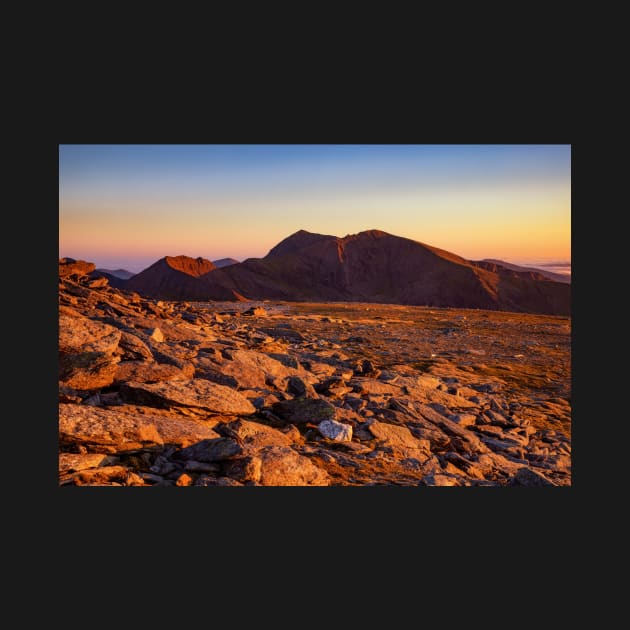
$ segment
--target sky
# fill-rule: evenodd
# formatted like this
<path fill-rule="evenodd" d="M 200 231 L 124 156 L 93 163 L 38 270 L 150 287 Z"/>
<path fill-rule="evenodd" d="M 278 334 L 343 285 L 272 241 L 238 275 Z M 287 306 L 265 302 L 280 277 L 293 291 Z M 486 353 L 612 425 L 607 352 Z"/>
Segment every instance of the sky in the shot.
<path fill-rule="evenodd" d="M 341 237 L 374 228 L 444 249 L 469 259 L 495 258 L 518 264 L 571 264 L 571 145 L 59 145 L 59 255 L 90 261 L 99 267 L 139 272 L 163 256 L 185 255 L 210 259 L 261 257 L 280 241 L 300 229 Z"/>

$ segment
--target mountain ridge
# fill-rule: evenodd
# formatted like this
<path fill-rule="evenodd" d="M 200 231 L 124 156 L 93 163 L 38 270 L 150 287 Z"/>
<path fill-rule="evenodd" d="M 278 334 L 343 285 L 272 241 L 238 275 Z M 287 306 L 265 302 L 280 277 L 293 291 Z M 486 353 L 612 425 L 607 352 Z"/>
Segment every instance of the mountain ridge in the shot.
<path fill-rule="evenodd" d="M 389 303 L 554 314 L 570 314 L 570 286 L 553 281 L 532 271 L 518 272 L 494 263 L 468 260 L 454 253 L 417 241 L 374 229 L 339 237 L 300 230 L 280 241 L 264 258 L 252 258 L 236 264 L 218 268 L 209 261 L 181 256 L 161 259 L 126 283 L 130 289 L 161 299 L 198 300 L 263 299 L 309 302 L 335 301 Z"/>

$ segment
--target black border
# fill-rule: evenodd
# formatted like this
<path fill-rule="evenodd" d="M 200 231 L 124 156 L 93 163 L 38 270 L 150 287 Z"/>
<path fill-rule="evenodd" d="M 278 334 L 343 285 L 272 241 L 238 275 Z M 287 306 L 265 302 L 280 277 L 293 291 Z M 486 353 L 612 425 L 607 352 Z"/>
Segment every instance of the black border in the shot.
<path fill-rule="evenodd" d="M 38 404 L 44 407 L 37 417 L 37 444 L 47 465 L 33 482 L 51 498 L 55 513 L 54 529 L 59 545 L 109 541 L 128 551 L 150 539 L 179 554 L 179 546 L 188 544 L 190 554 L 202 540 L 256 540 L 270 549 L 299 557 L 326 548 L 326 535 L 342 533 L 350 549 L 367 549 L 371 558 L 390 553 L 435 554 L 462 549 L 481 562 L 484 556 L 519 556 L 526 563 L 531 545 L 549 545 L 560 553 L 566 546 L 565 537 L 571 529 L 578 482 L 585 478 L 575 470 L 572 487 L 559 489 L 469 488 L 448 489 L 402 488 L 217 488 L 209 489 L 58 488 L 56 443 L 57 391 L 56 375 L 58 219 L 58 144 L 85 143 L 371 143 L 486 143 L 571 144 L 573 132 L 566 95 L 546 90 L 529 98 L 516 92 L 497 93 L 494 101 L 482 100 L 466 84 L 445 100 L 434 99 L 434 91 L 415 99 L 395 91 L 387 93 L 388 104 L 370 102 L 369 91 L 350 99 L 330 94 L 308 104 L 299 99 L 266 108 L 264 94 L 248 101 L 214 104 L 185 102 L 157 109 L 148 94 L 140 101 L 130 101 L 130 107 L 88 109 L 76 121 L 69 115 L 54 128 L 52 142 L 44 143 L 41 181 L 48 184 L 37 188 L 40 226 L 45 242 L 38 252 L 37 303 L 44 303 L 38 358 L 43 366 Z M 572 233 L 574 279 L 579 279 L 580 266 L 575 264 L 577 237 L 575 224 Z M 573 419 L 587 421 L 575 408 Z M 166 544 L 173 532 L 173 545 Z"/>

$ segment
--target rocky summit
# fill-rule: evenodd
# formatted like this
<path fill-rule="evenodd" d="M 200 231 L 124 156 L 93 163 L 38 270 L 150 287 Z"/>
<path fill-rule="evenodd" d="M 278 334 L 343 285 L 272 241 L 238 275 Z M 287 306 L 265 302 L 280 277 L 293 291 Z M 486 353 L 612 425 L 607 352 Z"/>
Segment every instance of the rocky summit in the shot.
<path fill-rule="evenodd" d="M 342 302 L 168 301 L 143 297 L 132 290 L 113 287 L 106 276 L 94 277 L 94 264 L 66 258 L 59 261 L 59 484 L 63 486 L 131 486 L 146 487 L 395 485 L 414 486 L 564 486 L 571 485 L 571 318 L 566 316 L 406 305 Z M 193 262 L 180 258 L 161 261 L 160 268 L 169 272 L 169 292 L 182 277 L 202 277 L 213 264 L 200 258 Z M 322 239 L 302 234 L 300 242 L 285 243 L 271 257 L 292 256 L 296 248 L 317 247 Z"/>

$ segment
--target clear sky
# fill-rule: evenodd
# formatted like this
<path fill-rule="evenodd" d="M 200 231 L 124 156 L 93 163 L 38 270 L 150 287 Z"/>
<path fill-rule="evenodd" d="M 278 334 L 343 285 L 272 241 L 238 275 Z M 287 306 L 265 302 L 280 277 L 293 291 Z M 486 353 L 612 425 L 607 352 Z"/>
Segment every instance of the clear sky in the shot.
<path fill-rule="evenodd" d="M 497 258 L 512 262 L 570 261 L 571 202 L 570 145 L 59 145 L 59 255 L 93 261 L 100 267 L 125 268 L 136 273 L 166 255 L 201 256 L 208 259 L 262 257 L 282 239 L 300 229 L 341 236 L 375 228 L 444 249 L 469 259 Z"/>

